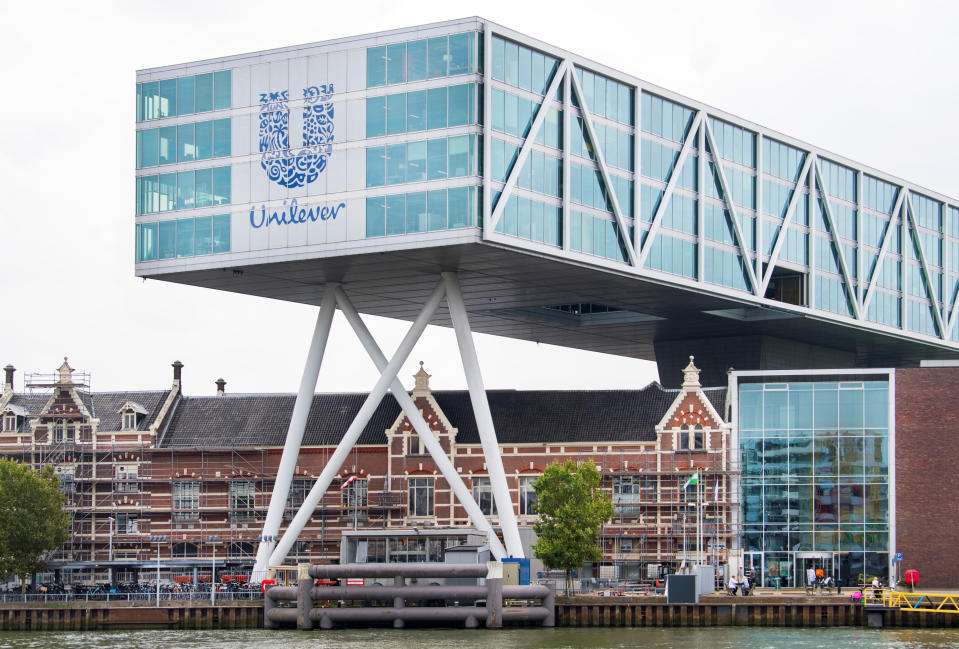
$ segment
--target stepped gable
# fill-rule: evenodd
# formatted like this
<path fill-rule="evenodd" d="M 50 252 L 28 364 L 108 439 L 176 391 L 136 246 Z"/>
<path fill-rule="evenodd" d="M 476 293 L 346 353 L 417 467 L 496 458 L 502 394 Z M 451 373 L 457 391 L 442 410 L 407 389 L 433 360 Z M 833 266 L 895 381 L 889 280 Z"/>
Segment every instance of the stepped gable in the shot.
<path fill-rule="evenodd" d="M 576 391 L 548 390 L 530 391 L 490 390 L 488 398 L 498 438 L 501 443 L 656 441 L 655 427 L 679 391 L 665 389 L 655 382 L 640 390 Z M 232 446 L 283 447 L 295 400 L 294 394 L 226 394 L 221 396 L 185 397 L 178 404 L 162 444 L 166 447 L 225 447 Z M 334 445 L 339 442 L 366 398 L 366 393 L 315 394 L 303 438 L 303 446 Z M 480 444 L 468 391 L 432 391 L 441 409 L 458 431 L 457 444 Z M 393 425 L 401 412 L 397 402 L 388 394 L 379 405 L 357 444 L 387 444 L 385 431 Z M 726 388 L 704 388 L 706 396 L 719 412 L 723 412 Z"/>

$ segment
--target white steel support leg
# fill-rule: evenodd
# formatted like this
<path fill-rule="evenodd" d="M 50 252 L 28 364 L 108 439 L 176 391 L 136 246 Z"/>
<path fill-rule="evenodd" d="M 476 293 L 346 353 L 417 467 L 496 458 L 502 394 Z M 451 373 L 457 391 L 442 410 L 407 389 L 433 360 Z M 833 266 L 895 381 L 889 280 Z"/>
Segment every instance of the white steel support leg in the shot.
<path fill-rule="evenodd" d="M 519 534 L 514 506 L 510 496 L 489 406 L 457 274 L 453 272 L 443 272 L 443 277 L 446 284 L 446 299 L 461 355 L 473 410 L 485 457 L 493 494 L 499 517 L 507 551 L 512 558 L 525 558 Z"/>
<path fill-rule="evenodd" d="M 456 496 L 465 509 L 472 523 L 477 529 L 486 534 L 491 552 L 497 560 L 506 557 L 506 551 L 489 522 L 479 507 L 449 458 L 423 418 L 421 413 L 398 379 L 394 379 L 390 387 L 393 394 Z M 379 371 L 384 372 L 387 366 L 387 360 L 341 286 L 335 287 L 337 303 Z"/>
<path fill-rule="evenodd" d="M 258 549 L 252 577 L 258 582 L 267 577 L 268 560 L 276 540 L 264 541 L 265 537 L 276 537 L 281 521 L 308 417 L 312 404 L 317 381 L 331 327 L 333 316 L 336 308 L 335 283 L 328 283 L 324 292 L 294 406 L 271 498 Z"/>
<path fill-rule="evenodd" d="M 445 282 L 440 280 L 425 306 L 415 320 L 360 409 L 292 521 L 279 541 L 269 559 L 270 565 L 278 565 L 284 560 L 293 544 L 310 519 L 317 505 L 368 423 L 386 392 L 395 379 L 400 368 L 407 359 L 441 302 L 445 292 Z"/>

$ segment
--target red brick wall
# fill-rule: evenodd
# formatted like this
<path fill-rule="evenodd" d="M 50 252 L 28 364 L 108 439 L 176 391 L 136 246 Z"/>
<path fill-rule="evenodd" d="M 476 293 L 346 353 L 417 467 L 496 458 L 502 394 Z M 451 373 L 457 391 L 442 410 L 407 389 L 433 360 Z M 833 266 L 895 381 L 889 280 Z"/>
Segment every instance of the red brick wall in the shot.
<path fill-rule="evenodd" d="M 947 368 L 896 369 L 896 549 L 903 554 L 903 569 L 918 569 L 921 586 L 959 588 L 959 562 L 955 559 L 959 544 L 959 485 L 956 478 L 959 461 L 959 367 Z"/>

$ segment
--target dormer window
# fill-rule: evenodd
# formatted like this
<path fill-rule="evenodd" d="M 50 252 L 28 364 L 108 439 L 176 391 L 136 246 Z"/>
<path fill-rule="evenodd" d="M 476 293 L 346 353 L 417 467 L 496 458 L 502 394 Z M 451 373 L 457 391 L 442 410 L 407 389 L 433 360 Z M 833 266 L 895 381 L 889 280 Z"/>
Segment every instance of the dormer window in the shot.
<path fill-rule="evenodd" d="M 128 431 L 136 430 L 143 419 L 147 415 L 147 411 L 143 406 L 135 402 L 127 401 L 118 411 L 121 415 L 121 430 Z"/>
<path fill-rule="evenodd" d="M 3 417 L 3 432 L 14 432 L 18 429 L 17 422 L 17 416 L 12 413 L 6 413 Z"/>

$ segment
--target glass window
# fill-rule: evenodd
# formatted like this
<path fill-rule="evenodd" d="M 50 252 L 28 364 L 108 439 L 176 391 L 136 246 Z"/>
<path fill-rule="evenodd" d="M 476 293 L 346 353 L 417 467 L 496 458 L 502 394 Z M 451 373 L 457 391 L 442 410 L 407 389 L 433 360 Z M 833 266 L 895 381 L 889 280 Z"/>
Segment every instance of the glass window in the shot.
<path fill-rule="evenodd" d="M 372 47 L 367 49 L 367 62 L 366 71 L 368 88 L 385 85 L 386 81 L 386 46 Z"/>
<path fill-rule="evenodd" d="M 448 37 L 444 36 L 443 37 L 431 38 L 428 41 L 428 77 L 433 78 L 447 76 Z"/>
<path fill-rule="evenodd" d="M 427 78 L 427 40 L 420 40 L 407 43 L 407 81 L 421 81 Z"/>
<path fill-rule="evenodd" d="M 140 166 L 145 167 L 158 165 L 159 159 L 159 129 L 149 129 L 138 133 L 142 137 L 141 152 L 141 162 Z"/>
<path fill-rule="evenodd" d="M 213 121 L 196 122 L 195 129 L 195 156 L 197 160 L 210 159 L 213 155 Z"/>
<path fill-rule="evenodd" d="M 231 122 L 230 118 L 215 120 L 213 123 L 213 157 L 228 157 L 231 153 Z"/>
<path fill-rule="evenodd" d="M 469 135 L 453 137 L 448 138 L 448 152 L 449 162 L 448 177 L 452 178 L 465 176 L 469 174 Z"/>
<path fill-rule="evenodd" d="M 229 214 L 213 215 L 213 253 L 222 253 L 229 252 L 231 248 L 231 229 L 230 231 L 231 220 Z"/>
<path fill-rule="evenodd" d="M 177 78 L 177 114 L 182 115 L 195 113 L 195 90 L 194 75 Z"/>
<path fill-rule="evenodd" d="M 411 142 L 407 144 L 407 182 L 415 182 L 427 180 L 427 142 L 421 141 L 419 142 Z"/>
<path fill-rule="evenodd" d="M 213 169 L 213 188 L 214 192 L 213 205 L 223 205 L 231 203 L 231 166 L 222 166 Z"/>
<path fill-rule="evenodd" d="M 426 130 L 427 126 L 427 91 L 421 91 L 411 92 L 407 94 L 407 111 L 406 126 L 407 132 L 414 132 Z"/>
<path fill-rule="evenodd" d="M 177 256 L 181 257 L 194 256 L 194 219 L 181 219 L 177 221 Z"/>
<path fill-rule="evenodd" d="M 159 128 L 159 134 L 158 163 L 162 165 L 176 162 L 176 127 L 173 126 Z"/>
<path fill-rule="evenodd" d="M 387 134 L 399 134 L 406 132 L 406 94 L 403 93 L 387 96 Z"/>
<path fill-rule="evenodd" d="M 488 477 L 474 477 L 472 480 L 472 491 L 473 497 L 483 514 L 489 516 L 496 515 L 496 506 L 492 491 L 490 480 Z"/>
<path fill-rule="evenodd" d="M 428 115 L 428 124 L 427 128 L 432 129 L 445 128 L 447 125 L 447 88 L 443 87 L 428 90 L 428 105 L 427 109 Z"/>
<path fill-rule="evenodd" d="M 470 47 L 470 33 L 462 33 L 449 36 L 449 75 L 455 75 L 464 74 L 469 72 Z"/>
<path fill-rule="evenodd" d="M 160 115 L 160 107 L 159 86 L 158 82 L 149 82 L 141 84 L 141 97 L 143 108 L 142 112 L 144 120 L 157 119 Z"/>
<path fill-rule="evenodd" d="M 177 133 L 178 151 L 177 162 L 183 162 L 192 161 L 196 159 L 195 135 L 195 124 L 182 124 L 177 126 Z"/>
<path fill-rule="evenodd" d="M 195 112 L 204 112 L 212 110 L 213 106 L 213 73 L 196 75 L 195 108 Z"/>
<path fill-rule="evenodd" d="M 367 137 L 378 137 L 386 134 L 386 104 L 387 98 L 385 96 L 368 98 L 366 108 L 366 133 Z"/>
<path fill-rule="evenodd" d="M 385 171 L 386 147 L 371 147 L 366 149 L 366 187 L 376 187 L 385 185 L 386 181 Z"/>
<path fill-rule="evenodd" d="M 535 515 L 538 497 L 533 488 L 533 485 L 539 477 L 519 477 L 519 515 Z"/>
<path fill-rule="evenodd" d="M 469 84 L 463 85 L 453 86 L 449 88 L 449 113 L 448 126 L 457 126 L 469 124 Z"/>
<path fill-rule="evenodd" d="M 469 223 L 469 187 L 461 187 L 448 189 L 448 216 L 449 228 L 457 228 L 466 227 Z"/>
<path fill-rule="evenodd" d="M 177 83 L 175 78 L 160 81 L 158 85 L 159 87 L 159 96 L 158 117 L 168 117 L 177 115 L 176 102 Z"/>
<path fill-rule="evenodd" d="M 213 205 L 213 171 L 211 167 L 207 169 L 199 169 L 195 171 L 195 207 L 208 207 Z"/>
<path fill-rule="evenodd" d="M 385 236 L 385 200 L 382 196 L 374 198 L 367 198 L 366 203 L 366 237 Z"/>
<path fill-rule="evenodd" d="M 214 73 L 214 110 L 230 108 L 232 103 L 231 98 L 232 89 L 231 86 L 231 70 L 218 71 Z"/>
<path fill-rule="evenodd" d="M 159 211 L 170 211 L 176 209 L 177 201 L 177 183 L 176 174 L 161 174 L 159 177 Z"/>
<path fill-rule="evenodd" d="M 405 212 L 405 194 L 386 196 L 386 235 L 404 234 L 405 230 L 405 223 L 406 219 Z"/>
<path fill-rule="evenodd" d="M 436 190 L 428 192 L 428 228 L 430 231 L 443 230 L 447 228 L 447 199 L 446 190 Z"/>
<path fill-rule="evenodd" d="M 433 516 L 434 510 L 434 480 L 431 478 L 411 478 L 409 481 L 409 515 L 412 517 L 422 517 Z"/>
<path fill-rule="evenodd" d="M 423 232 L 427 231 L 428 224 L 427 201 L 427 192 L 418 192 L 406 194 L 406 232 L 410 233 Z"/>
<path fill-rule="evenodd" d="M 436 139 L 428 141 L 428 160 L 427 164 L 429 180 L 445 179 L 447 176 L 447 143 L 446 139 Z"/>
<path fill-rule="evenodd" d="M 406 43 L 400 43 L 396 44 L 392 44 L 387 47 L 387 84 L 403 83 L 406 64 L 405 60 L 406 54 Z"/>
<path fill-rule="evenodd" d="M 397 184 L 405 182 L 406 156 L 406 144 L 395 144 L 386 147 L 386 184 Z"/>
<path fill-rule="evenodd" d="M 195 205 L 195 195 L 194 172 L 190 171 L 187 172 L 179 172 L 177 175 L 177 210 L 188 209 L 192 209 Z"/>
<path fill-rule="evenodd" d="M 175 257 L 176 253 L 176 221 L 167 221 L 159 223 L 158 259 L 167 259 Z"/>
<path fill-rule="evenodd" d="M 195 255 L 200 255 L 211 254 L 213 250 L 213 235 L 212 231 L 213 225 L 213 220 L 212 216 L 204 216 L 195 218 L 195 228 L 194 249 Z"/>

